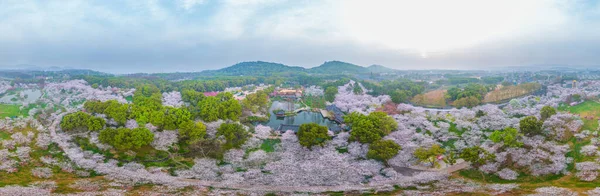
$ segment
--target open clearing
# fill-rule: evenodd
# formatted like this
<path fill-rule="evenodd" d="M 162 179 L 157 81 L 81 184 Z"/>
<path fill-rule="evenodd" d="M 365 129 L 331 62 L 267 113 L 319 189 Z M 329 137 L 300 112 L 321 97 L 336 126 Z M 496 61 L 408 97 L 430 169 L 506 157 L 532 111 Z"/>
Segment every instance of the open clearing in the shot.
<path fill-rule="evenodd" d="M 541 85 L 537 83 L 523 83 L 525 84 L 520 84 L 516 86 L 505 86 L 499 89 L 490 92 L 486 94 L 484 98 L 483 103 L 488 103 L 502 101 L 529 94 L 541 88 Z"/>
<path fill-rule="evenodd" d="M 19 107 L 21 106 L 10 104 L 0 104 L 0 118 L 11 117 L 17 116 L 21 115 Z"/>
<path fill-rule="evenodd" d="M 593 101 L 586 101 L 582 103 L 575 106 L 566 106 L 564 105 L 558 108 L 562 111 L 567 111 L 573 114 L 578 115 L 579 115 L 584 123 L 582 130 L 597 130 L 599 125 L 598 122 L 599 117 L 600 119 L 600 103 Z"/>
<path fill-rule="evenodd" d="M 426 93 L 417 95 L 411 100 L 411 102 L 417 105 L 431 107 L 444 107 L 446 106 L 446 102 L 444 96 L 447 90 L 443 89 L 437 89 L 439 90 L 430 91 Z"/>

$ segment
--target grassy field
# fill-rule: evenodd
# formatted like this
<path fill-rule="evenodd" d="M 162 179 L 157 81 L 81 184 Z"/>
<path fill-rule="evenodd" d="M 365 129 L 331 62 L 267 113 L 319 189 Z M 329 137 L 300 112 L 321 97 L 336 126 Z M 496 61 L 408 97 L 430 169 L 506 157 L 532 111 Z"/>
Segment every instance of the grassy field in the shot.
<path fill-rule="evenodd" d="M 430 91 L 426 93 L 417 95 L 411 100 L 411 102 L 417 105 L 423 106 L 434 107 L 445 107 L 446 105 L 446 101 L 444 97 L 444 93 L 445 94 L 447 90 L 443 89 L 437 89 L 439 90 Z"/>
<path fill-rule="evenodd" d="M 564 111 L 568 112 L 572 114 L 579 115 L 584 123 L 582 130 L 597 130 L 599 125 L 598 122 L 599 117 L 600 119 L 600 103 L 593 101 L 586 101 L 582 103 L 575 106 L 572 106 L 562 105 L 558 108 L 560 111 Z"/>
<path fill-rule="evenodd" d="M 20 107 L 19 105 L 7 104 L 0 104 L 0 118 L 10 117 L 22 115 L 21 110 L 18 108 Z"/>
<path fill-rule="evenodd" d="M 30 104 L 26 107 L 21 110 L 20 108 L 21 106 L 20 105 L 10 104 L 0 104 L 0 118 L 11 117 L 16 117 L 21 116 L 21 115 L 25 117 L 29 116 L 29 111 L 34 108 L 39 107 L 44 108 L 48 105 L 46 104 L 40 104 L 42 105 L 34 104 Z"/>
<path fill-rule="evenodd" d="M 529 94 L 541 88 L 541 85 L 537 83 L 523 83 L 525 84 L 520 84 L 516 86 L 505 86 L 499 89 L 490 92 L 486 94 L 484 98 L 483 103 L 488 103 L 511 99 L 517 97 L 518 97 Z"/>
<path fill-rule="evenodd" d="M 262 143 L 260 148 L 266 152 L 274 152 L 275 149 L 275 145 L 282 142 L 278 139 L 267 139 Z"/>

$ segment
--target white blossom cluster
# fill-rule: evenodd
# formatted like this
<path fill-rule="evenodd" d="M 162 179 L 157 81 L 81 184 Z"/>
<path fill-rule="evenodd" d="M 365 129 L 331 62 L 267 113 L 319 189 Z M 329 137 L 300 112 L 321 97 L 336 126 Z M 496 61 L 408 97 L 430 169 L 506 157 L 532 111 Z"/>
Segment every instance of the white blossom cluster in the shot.
<path fill-rule="evenodd" d="M 38 178 L 48 178 L 52 177 L 53 173 L 51 169 L 49 168 L 43 167 L 39 167 L 31 170 L 33 176 L 37 177 Z"/>
<path fill-rule="evenodd" d="M 583 146 L 580 151 L 583 154 L 587 156 L 596 156 L 598 152 L 598 147 L 594 145 L 585 145 L 587 146 Z"/>
<path fill-rule="evenodd" d="M 6 81 L 0 81 L 0 94 L 2 94 L 6 92 L 8 90 L 12 88 L 12 85 L 11 87 L 10 82 Z"/>
<path fill-rule="evenodd" d="M 25 195 L 36 196 L 51 195 L 51 190 L 49 189 L 45 189 L 36 187 L 32 187 L 12 186 L 6 186 L 4 187 L 0 187 L 0 195 Z"/>
<path fill-rule="evenodd" d="M 501 179 L 510 180 L 516 180 L 519 175 L 518 173 L 508 168 L 505 168 L 497 172 L 497 174 Z"/>
<path fill-rule="evenodd" d="M 178 139 L 178 131 L 170 130 L 166 130 L 162 131 L 157 131 L 153 132 L 154 134 L 154 139 L 152 143 L 151 142 L 151 146 L 155 148 L 155 149 L 167 151 L 173 144 L 177 143 Z"/>
<path fill-rule="evenodd" d="M 338 87 L 338 93 L 334 101 L 335 105 L 345 112 L 354 112 L 354 111 L 366 114 L 373 112 L 383 104 L 391 100 L 390 96 L 386 95 L 375 97 L 365 94 L 364 93 L 359 95 L 354 94 L 352 90 L 352 85 L 357 83 L 351 80 L 349 83 L 343 86 Z"/>
<path fill-rule="evenodd" d="M 576 175 L 580 180 L 585 181 L 593 181 L 597 178 L 598 174 L 598 170 L 600 170 L 600 165 L 598 164 L 599 163 L 587 161 L 589 162 L 584 162 L 576 163 L 576 169 L 578 172 L 577 171 Z"/>
<path fill-rule="evenodd" d="M 272 128 L 268 126 L 262 125 L 261 126 L 260 124 L 256 126 L 255 129 L 254 137 L 261 139 L 267 139 L 273 132 L 272 133 Z"/>
<path fill-rule="evenodd" d="M 543 187 L 535 189 L 536 193 L 534 194 L 530 194 L 530 196 L 547 196 L 551 195 L 570 196 L 577 196 L 578 194 L 566 188 L 554 187 Z"/>
<path fill-rule="evenodd" d="M 52 103 L 59 104 L 63 106 L 68 107 L 76 103 L 86 100 L 100 100 L 98 101 L 116 100 L 121 103 L 127 103 L 127 100 L 125 100 L 124 96 L 131 94 L 131 90 L 124 91 L 118 88 L 110 87 L 101 87 L 97 89 L 93 88 L 89 85 L 83 80 L 70 80 L 65 82 L 53 83 L 47 83 L 44 89 L 47 98 L 42 100 Z"/>
<path fill-rule="evenodd" d="M 508 148 L 504 151 L 499 152 L 495 152 L 496 157 L 495 161 L 499 163 L 504 163 L 509 160 L 515 163 L 515 166 L 522 167 L 528 167 L 532 175 L 537 176 L 552 174 L 566 173 L 567 164 L 573 160 L 571 159 L 567 159 L 565 155 L 569 150 L 568 144 L 560 145 L 553 141 L 546 141 L 542 136 L 537 136 L 535 137 L 523 137 L 523 141 L 525 148 Z"/>
<path fill-rule="evenodd" d="M 324 92 L 322 88 L 318 86 L 313 85 L 305 89 L 304 90 L 304 95 L 307 96 L 323 96 L 324 94 Z"/>
<path fill-rule="evenodd" d="M 166 106 L 175 107 L 179 107 L 183 106 L 184 102 L 183 104 L 181 93 L 176 91 L 171 91 L 173 92 L 166 92 L 162 94 L 162 105 Z"/>
<path fill-rule="evenodd" d="M 561 113 L 552 116 L 544 121 L 543 127 L 549 136 L 554 138 L 560 141 L 565 140 L 567 135 L 571 135 L 576 133 L 583 126 L 583 122 L 577 117 L 571 114 Z"/>

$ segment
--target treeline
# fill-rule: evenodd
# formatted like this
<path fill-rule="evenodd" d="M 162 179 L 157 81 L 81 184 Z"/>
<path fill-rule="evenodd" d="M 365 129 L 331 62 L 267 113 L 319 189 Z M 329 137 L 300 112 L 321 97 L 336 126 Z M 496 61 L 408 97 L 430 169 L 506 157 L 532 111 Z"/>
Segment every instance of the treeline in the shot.
<path fill-rule="evenodd" d="M 445 99 L 449 101 L 449 102 L 453 102 L 454 106 L 458 108 L 465 107 L 471 108 L 480 104 L 484 98 L 487 93 L 495 88 L 495 85 L 484 85 L 476 83 L 471 83 L 463 88 L 454 87 L 449 89 L 448 90 L 445 95 Z"/>
<path fill-rule="evenodd" d="M 83 79 L 91 85 L 109 86 L 123 88 L 136 88 L 140 86 L 151 84 L 155 86 L 162 92 L 193 90 L 200 92 L 222 91 L 229 87 L 239 87 L 248 85 L 269 84 L 277 86 L 284 84 L 293 86 L 296 85 L 302 85 L 307 86 L 314 85 L 326 87 L 332 85 L 336 85 L 341 86 L 349 81 L 348 77 L 344 75 L 337 75 L 319 76 L 309 75 L 305 73 L 295 73 L 284 76 L 228 76 L 206 77 L 200 77 L 193 80 L 171 81 L 156 76 L 150 75 L 111 76 L 77 76 L 77 79 Z M 332 83 L 331 80 L 338 81 Z"/>
<path fill-rule="evenodd" d="M 385 95 L 389 95 L 394 103 L 405 103 L 409 101 L 413 97 L 417 95 L 422 93 L 426 88 L 426 82 L 415 82 L 405 79 L 400 80 L 385 80 L 378 83 L 375 83 L 367 81 L 363 81 L 361 82 L 364 87 L 370 90 L 369 94 L 374 96 Z"/>
<path fill-rule="evenodd" d="M 208 97 L 197 91 L 187 90 L 183 92 L 182 97 L 188 106 L 179 108 L 162 105 L 162 99 L 160 91 L 156 86 L 150 85 L 139 86 L 135 93 L 131 104 L 118 102 L 113 100 L 103 102 L 99 101 L 87 101 L 84 105 L 84 112 L 78 112 L 65 115 L 61 122 L 61 128 L 65 131 L 99 131 L 99 140 L 116 148 L 121 151 L 136 149 L 149 145 L 154 139 L 154 133 L 144 126 L 150 122 L 158 131 L 169 130 L 178 130 L 179 144 L 184 152 L 192 154 L 202 152 L 202 156 L 221 157 L 223 152 L 231 148 L 238 148 L 250 134 L 240 125 L 236 123 L 224 123 L 218 128 L 217 136 L 221 135 L 225 138 L 225 142 L 205 138 L 206 132 L 206 126 L 201 122 L 195 122 L 199 119 L 209 122 L 221 119 L 237 121 L 241 115 L 242 105 L 229 93 L 220 93 L 216 96 Z M 266 93 L 262 92 L 246 104 L 255 104 L 266 105 Z M 139 127 L 134 126 L 128 121 L 134 119 Z M 104 118 L 92 116 L 94 115 L 104 116 L 110 120 L 105 122 Z"/>
<path fill-rule="evenodd" d="M 450 76 L 449 76 L 446 81 L 442 80 L 441 82 L 445 82 L 446 84 L 453 85 L 464 84 L 475 83 L 494 84 L 498 84 L 505 80 L 506 79 L 502 76 L 497 76 L 481 77 L 481 79 L 473 77 Z"/>
<path fill-rule="evenodd" d="M 84 105 L 85 110 L 90 113 L 103 114 L 110 118 L 114 119 L 118 125 L 124 125 L 128 119 L 135 119 L 138 123 L 143 124 L 150 123 L 162 129 L 172 130 L 181 127 L 181 124 L 190 120 L 201 119 L 207 122 L 223 119 L 237 120 L 241 115 L 241 104 L 229 93 L 220 93 L 214 97 L 206 97 L 200 92 L 191 90 L 187 90 L 182 93 L 182 99 L 190 105 L 186 108 L 176 108 L 162 105 L 162 97 L 158 88 L 151 85 L 146 85 L 139 88 L 135 93 L 133 99 L 133 104 L 125 104 L 112 100 L 104 102 L 96 101 L 87 101 Z"/>
<path fill-rule="evenodd" d="M 263 83 L 266 84 L 282 84 L 285 80 L 279 77 L 218 77 L 202 78 L 195 80 L 188 80 L 173 82 L 154 76 L 137 77 L 119 76 L 79 76 L 79 78 L 84 80 L 92 85 L 100 85 L 105 87 L 109 86 L 123 88 L 135 88 L 146 85 L 151 84 L 157 87 L 161 92 L 180 91 L 187 89 L 190 89 L 201 92 L 222 91 L 229 87 L 236 87 L 254 84 L 255 85 Z"/>

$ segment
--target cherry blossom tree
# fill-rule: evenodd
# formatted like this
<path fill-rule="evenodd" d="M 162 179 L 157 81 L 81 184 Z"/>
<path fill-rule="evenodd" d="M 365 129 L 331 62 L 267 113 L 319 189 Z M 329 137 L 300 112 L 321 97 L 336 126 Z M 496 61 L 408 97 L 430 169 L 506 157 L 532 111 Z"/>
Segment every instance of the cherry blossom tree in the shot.
<path fill-rule="evenodd" d="M 49 168 L 43 167 L 39 167 L 31 170 L 33 176 L 37 177 L 38 178 L 48 178 L 52 177 L 53 174 L 51 169 Z"/>
<path fill-rule="evenodd" d="M 175 107 L 179 107 L 183 106 L 183 103 L 181 93 L 176 91 L 171 91 L 173 92 L 166 92 L 162 94 L 162 104 L 165 106 Z"/>
<path fill-rule="evenodd" d="M 510 180 L 516 180 L 519 175 L 518 173 L 510 169 L 506 168 L 503 169 L 497 172 L 497 174 L 501 179 Z"/>

